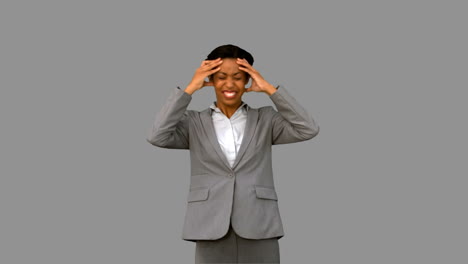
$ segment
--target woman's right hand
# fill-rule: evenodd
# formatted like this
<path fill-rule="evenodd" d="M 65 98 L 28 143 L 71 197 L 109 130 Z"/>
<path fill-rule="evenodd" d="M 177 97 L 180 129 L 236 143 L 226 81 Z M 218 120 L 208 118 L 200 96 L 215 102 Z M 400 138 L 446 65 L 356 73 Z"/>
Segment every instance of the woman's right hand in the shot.
<path fill-rule="evenodd" d="M 197 90 L 198 90 L 206 86 L 212 86 L 213 84 L 211 81 L 207 82 L 204 79 L 211 75 L 220 70 L 220 65 L 221 65 L 223 61 L 219 57 L 218 59 L 212 60 L 206 60 L 201 63 L 200 67 L 196 70 L 194 75 L 191 81 L 185 90 L 186 93 L 192 94 Z"/>

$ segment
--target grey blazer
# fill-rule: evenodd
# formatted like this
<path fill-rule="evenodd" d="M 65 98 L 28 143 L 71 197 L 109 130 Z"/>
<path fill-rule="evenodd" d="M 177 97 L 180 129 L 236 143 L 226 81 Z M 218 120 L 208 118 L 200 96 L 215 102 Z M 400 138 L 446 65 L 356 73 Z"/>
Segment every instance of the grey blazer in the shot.
<path fill-rule="evenodd" d="M 186 110 L 193 96 L 185 92 L 178 87 L 173 89 L 167 101 L 159 112 L 147 137 L 147 141 L 153 145 L 163 148 L 190 150 L 191 171 L 190 184 L 187 197 L 187 204 L 182 235 L 183 240 L 195 242 L 197 240 L 215 240 L 224 236 L 228 231 L 230 220 L 235 231 L 239 236 L 250 239 L 280 238 L 284 236 L 283 227 L 279 211 L 277 194 L 275 190 L 272 167 L 272 145 L 291 143 L 308 140 L 318 135 L 319 127 L 306 111 L 288 92 L 283 86 L 279 85 L 274 93 L 270 97 L 278 111 L 271 106 L 265 106 L 258 108 L 248 108 L 246 126 L 242 142 L 233 167 L 230 166 L 219 145 L 211 117 L 211 107 L 202 111 Z"/>

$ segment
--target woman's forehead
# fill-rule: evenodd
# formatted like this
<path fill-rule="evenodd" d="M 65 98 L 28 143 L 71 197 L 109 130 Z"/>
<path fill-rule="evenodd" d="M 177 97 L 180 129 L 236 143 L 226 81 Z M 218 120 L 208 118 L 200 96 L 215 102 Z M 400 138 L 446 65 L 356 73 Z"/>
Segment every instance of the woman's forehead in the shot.
<path fill-rule="evenodd" d="M 242 73 L 242 71 L 238 70 L 240 71 L 234 72 L 226 72 L 219 70 L 221 71 L 219 71 L 214 74 L 225 75 L 233 75 L 233 76 L 237 75 L 241 75 Z"/>
<path fill-rule="evenodd" d="M 239 69 L 239 66 L 234 59 L 226 58 L 225 58 L 220 66 L 220 70 L 217 73 L 225 75 L 235 75 L 244 72 Z"/>

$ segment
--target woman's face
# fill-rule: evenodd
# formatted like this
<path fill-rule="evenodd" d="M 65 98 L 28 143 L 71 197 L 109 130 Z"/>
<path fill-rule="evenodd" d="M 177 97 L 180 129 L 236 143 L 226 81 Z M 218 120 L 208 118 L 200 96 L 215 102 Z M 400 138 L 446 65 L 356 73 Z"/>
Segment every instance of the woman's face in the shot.
<path fill-rule="evenodd" d="M 245 72 L 239 69 L 239 64 L 236 63 L 236 59 L 232 58 L 224 58 L 220 68 L 221 69 L 214 74 L 213 73 L 212 80 L 216 95 L 218 107 L 237 107 L 240 105 L 242 96 L 245 91 L 245 86 L 248 82 Z"/>

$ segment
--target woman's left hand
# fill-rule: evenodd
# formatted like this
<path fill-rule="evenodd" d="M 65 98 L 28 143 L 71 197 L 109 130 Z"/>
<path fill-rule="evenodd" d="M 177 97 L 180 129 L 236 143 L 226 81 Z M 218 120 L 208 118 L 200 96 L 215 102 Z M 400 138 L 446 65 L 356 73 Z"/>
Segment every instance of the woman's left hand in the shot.
<path fill-rule="evenodd" d="M 276 91 L 277 89 L 271 84 L 266 81 L 260 74 L 260 73 L 251 66 L 246 59 L 243 59 L 237 58 L 237 62 L 239 65 L 239 69 L 249 74 L 252 79 L 252 83 L 250 87 L 246 89 L 246 92 L 252 92 L 250 91 L 259 92 L 264 92 L 270 95 Z"/>

